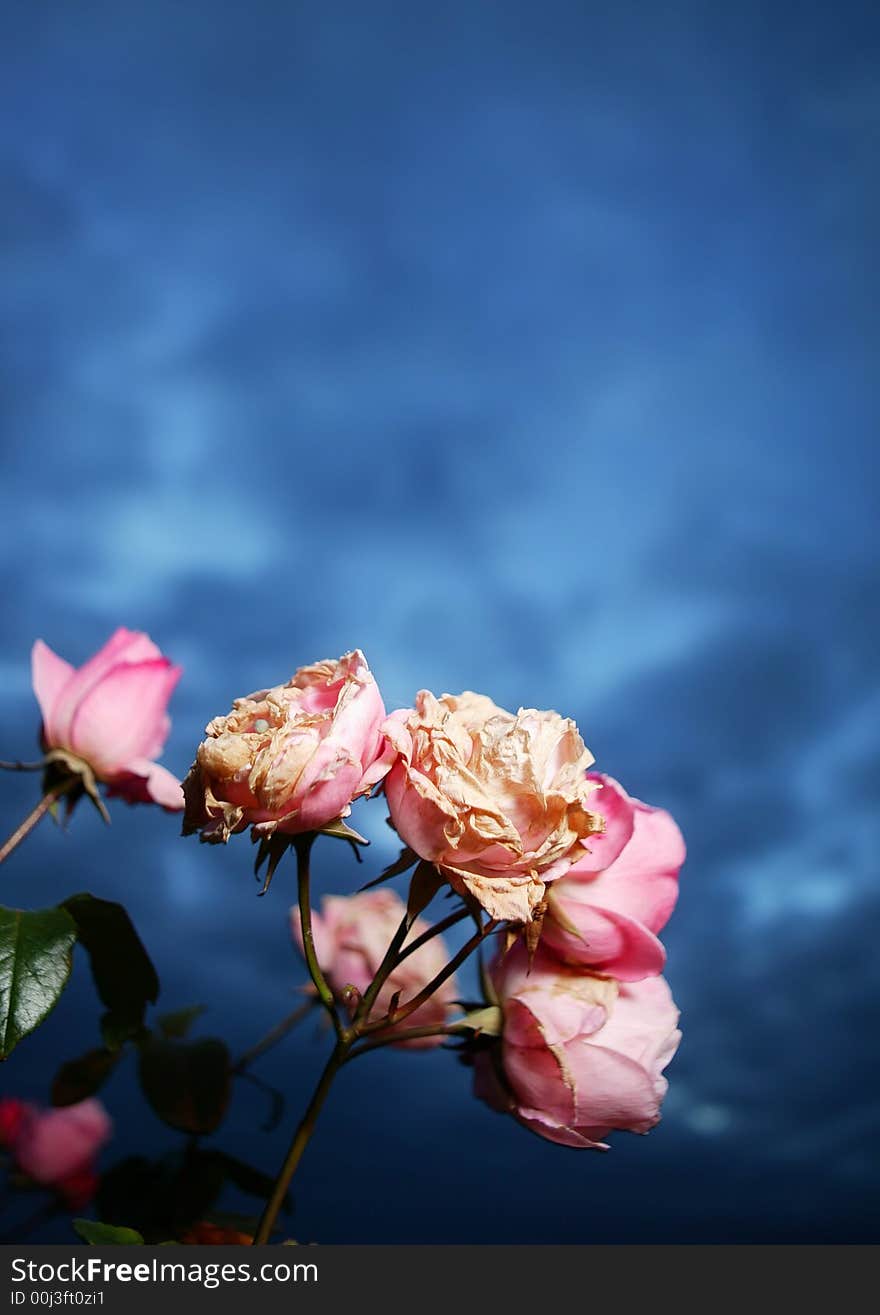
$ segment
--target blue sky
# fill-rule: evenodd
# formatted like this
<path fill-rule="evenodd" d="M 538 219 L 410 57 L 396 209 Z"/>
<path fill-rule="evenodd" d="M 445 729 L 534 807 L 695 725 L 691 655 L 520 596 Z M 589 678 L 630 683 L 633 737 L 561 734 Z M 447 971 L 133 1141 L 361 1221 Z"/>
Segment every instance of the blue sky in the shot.
<path fill-rule="evenodd" d="M 870 934 L 877 896 L 877 263 L 878 18 L 870 7 L 527 4 L 168 4 L 83 3 L 22 8 L 5 26 L 0 127 L 0 538 L 6 568 L 0 661 L 4 756 L 29 753 L 35 728 L 26 657 L 36 635 L 79 662 L 119 623 L 148 630 L 185 669 L 165 762 L 183 774 L 205 722 L 237 696 L 316 658 L 363 646 L 392 706 L 421 688 L 484 690 L 502 704 L 553 707 L 576 718 L 600 765 L 679 818 L 690 847 L 679 909 L 668 931 L 669 969 L 685 1032 L 662 1125 L 647 1141 L 621 1137 L 605 1159 L 560 1153 L 477 1107 L 450 1056 L 372 1058 L 362 1097 L 340 1095 L 302 1172 L 302 1228 L 320 1240 L 356 1240 L 333 1192 L 337 1170 L 373 1203 L 362 1240 L 590 1240 L 865 1239 L 875 1205 L 877 963 Z M 177 839 L 174 821 L 118 809 L 109 838 L 83 814 L 67 837 L 41 833 L 7 870 L 20 903 L 47 901 L 75 885 L 126 900 L 161 963 L 168 1005 L 211 995 L 215 1026 L 243 1046 L 285 1009 L 296 973 L 284 927 L 285 896 L 253 901 L 247 845 L 220 853 Z M 20 1058 L 20 1079 L 42 1093 L 67 1026 L 90 1006 L 78 987 Z M 266 1075 L 306 1092 L 320 1047 L 307 1037 L 266 1060 Z M 345 1141 L 348 1098 L 388 1127 L 381 1151 Z M 530 1184 L 528 1219 L 497 1180 L 514 1162 Z M 326 858 L 325 889 L 348 889 L 359 879 L 335 853 Z M 377 868 L 389 846 L 379 804 L 368 814 Z M 437 1188 L 417 1219 L 401 1204 L 426 1176 Z M 34 782 L 5 782 L 10 829 Z M 262 1167 L 274 1168 L 285 1134 L 257 1142 Z M 186 924 L 193 954 L 169 950 L 169 927 Z M 229 1137 L 250 1138 L 247 1101 L 235 1108 Z"/>

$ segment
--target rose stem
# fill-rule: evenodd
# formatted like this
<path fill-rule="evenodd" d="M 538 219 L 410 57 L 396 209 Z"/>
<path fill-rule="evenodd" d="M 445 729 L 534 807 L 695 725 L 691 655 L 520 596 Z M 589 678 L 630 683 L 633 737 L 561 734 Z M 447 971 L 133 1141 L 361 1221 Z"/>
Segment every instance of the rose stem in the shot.
<path fill-rule="evenodd" d="M 347 1063 L 372 1050 L 392 1044 L 399 1044 L 406 1041 L 435 1036 L 449 1036 L 456 1035 L 455 1025 L 440 1024 L 438 1025 L 399 1030 L 395 1028 L 393 1032 L 386 1036 L 381 1036 L 365 1041 L 359 1048 L 351 1051 L 347 1058 Z"/>
<path fill-rule="evenodd" d="M 279 1041 L 313 1010 L 318 1002 L 315 998 L 309 998 L 278 1023 L 256 1043 L 246 1051 L 240 1057 L 232 1066 L 232 1073 L 241 1074 L 255 1060 L 267 1051 Z"/>
<path fill-rule="evenodd" d="M 490 919 L 458 952 L 446 967 L 429 982 L 426 987 L 410 1000 L 394 1010 L 393 1014 L 362 1025 L 360 1029 L 361 1034 L 369 1033 L 390 1025 L 396 1025 L 403 1021 L 425 1003 L 435 992 L 457 969 L 495 927 L 498 922 Z"/>
<path fill-rule="evenodd" d="M 74 785 L 79 778 L 72 776 L 47 791 L 35 807 L 24 819 L 6 841 L 0 849 L 0 862 L 1 864 L 28 835 L 56 801 Z"/>
<path fill-rule="evenodd" d="M 432 926 L 413 941 L 402 949 L 398 957 L 398 964 L 406 958 L 435 936 L 442 933 L 466 918 L 471 916 L 470 911 L 465 907 L 451 914 Z"/>
<path fill-rule="evenodd" d="M 310 892 L 310 852 L 316 833 L 310 832 L 297 835 L 294 840 L 294 848 L 297 856 L 298 872 L 298 899 L 303 942 L 304 957 L 319 997 L 332 1019 L 338 1038 L 342 1038 L 344 1030 L 335 1006 L 333 993 L 323 974 L 317 958 L 312 930 Z"/>
<path fill-rule="evenodd" d="M 285 1195 L 316 1123 L 318 1115 L 338 1070 L 342 1065 L 354 1038 L 350 1037 L 344 1039 L 340 1037 L 326 1064 L 304 1115 L 298 1126 L 283 1165 L 254 1236 L 253 1245 L 259 1245 L 268 1243 Z"/>
<path fill-rule="evenodd" d="M 387 978 L 399 962 L 398 953 L 407 935 L 411 922 L 409 915 L 405 914 L 399 925 L 372 981 L 368 987 L 355 1014 L 354 1025 L 357 1029 L 368 1018 L 369 1012 Z"/>
<path fill-rule="evenodd" d="M 351 1048 L 361 1035 L 389 1025 L 388 1017 L 367 1024 L 365 1018 L 382 985 L 396 964 L 398 952 L 408 931 L 409 919 L 404 917 L 373 980 L 365 993 L 351 1029 L 343 1027 L 335 1008 L 333 995 L 318 964 L 312 933 L 309 888 L 309 855 L 315 834 L 309 833 L 296 837 L 294 844 L 298 861 L 299 905 L 306 962 L 320 998 L 331 1014 L 337 1034 L 337 1042 L 318 1081 L 307 1108 L 299 1124 L 254 1236 L 253 1246 L 268 1243 L 288 1188 L 312 1134 L 319 1114 L 335 1077 L 339 1070 L 350 1057 Z M 428 999 L 454 972 L 497 924 L 491 920 L 459 950 L 445 969 L 434 978 L 423 991 L 395 1012 L 395 1021 L 401 1021 Z M 421 1029 L 410 1029 L 411 1034 L 434 1035 Z M 364 1048 L 374 1048 L 374 1041 Z"/>

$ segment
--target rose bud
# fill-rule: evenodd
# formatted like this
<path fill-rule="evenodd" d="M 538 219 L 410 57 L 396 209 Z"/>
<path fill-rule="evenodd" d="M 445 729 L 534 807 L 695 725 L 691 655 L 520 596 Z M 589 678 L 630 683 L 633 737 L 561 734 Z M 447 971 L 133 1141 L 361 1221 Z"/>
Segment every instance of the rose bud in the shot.
<path fill-rule="evenodd" d="M 381 694 L 362 653 L 358 649 L 337 660 L 326 660 L 298 670 L 288 682 L 235 700 L 231 713 L 211 720 L 185 784 L 184 835 L 199 831 L 203 840 L 221 842 L 252 825 L 259 837 L 316 831 L 349 814 L 352 800 L 370 791 L 386 774 L 393 752 L 382 731 L 386 716 Z"/>
<path fill-rule="evenodd" d="M 609 776 L 590 774 L 590 778 L 602 788 L 595 801 L 607 821 L 605 834 L 591 838 L 590 848 L 548 892 L 548 905 L 541 941 L 566 963 L 587 966 L 623 981 L 633 981 L 662 972 L 666 954 L 657 936 L 674 908 L 678 892 L 678 873 L 685 857 L 685 845 L 678 827 L 669 813 L 632 798 Z"/>
<path fill-rule="evenodd" d="M 412 711 L 402 721 L 390 723 L 387 731 L 400 756 L 388 775 L 385 787 L 392 823 L 405 843 L 420 857 L 437 865 L 457 892 L 473 896 L 492 918 L 529 922 L 544 897 L 546 884 L 563 875 L 584 850 L 580 842 L 604 829 L 603 817 L 586 806 L 597 785 L 585 775 L 593 760 L 573 722 L 554 713 L 521 708 L 516 716 L 496 706 L 490 699 L 470 692 L 438 698 L 421 690 Z"/>
<path fill-rule="evenodd" d="M 554 1142 L 577 1148 L 607 1149 L 603 1139 L 613 1129 L 645 1133 L 659 1121 L 661 1102 L 668 1085 L 661 1072 L 675 1054 L 681 1035 L 676 1026 L 679 1014 L 664 978 L 654 977 L 635 983 L 621 983 L 560 964 L 541 946 L 529 970 L 527 947 L 521 942 L 493 965 L 490 976 L 504 1015 L 501 1040 L 475 1056 L 475 1093 L 498 1111 L 510 1113 L 529 1129 Z"/>
<path fill-rule="evenodd" d="M 335 995 L 354 1013 L 358 998 L 365 994 L 406 911 L 406 905 L 395 891 L 386 888 L 363 892 L 349 896 L 326 896 L 322 901 L 321 912 L 312 914 L 312 929 L 318 962 Z M 387 1013 L 394 996 L 399 994 L 399 1004 L 404 1005 L 416 995 L 446 967 L 450 957 L 441 936 L 437 935 L 407 957 L 392 972 L 382 987 L 370 1013 L 370 1019 L 378 1019 Z M 440 1026 L 449 1021 L 457 994 L 456 980 L 452 977 L 444 982 L 431 997 L 400 1024 L 401 1029 Z M 439 1035 L 395 1043 L 401 1047 L 424 1048 L 442 1044 L 444 1037 Z M 430 929 L 430 923 L 416 917 L 402 948 Z M 298 908 L 291 909 L 291 929 L 295 941 L 302 952 L 302 935 Z M 357 995 L 348 999 L 346 987 L 354 987 Z M 393 1027 L 376 1034 L 382 1037 L 393 1032 Z"/>
<path fill-rule="evenodd" d="M 45 748 L 74 772 L 84 767 L 98 780 L 107 784 L 109 794 L 124 797 L 129 802 L 154 802 L 171 811 L 184 807 L 180 781 L 153 760 L 161 754 L 171 725 L 165 709 L 183 670 L 166 659 L 146 634 L 119 628 L 96 654 L 77 670 L 57 655 L 40 639 L 32 649 L 32 684 L 42 715 L 42 740 Z"/>
<path fill-rule="evenodd" d="M 98 1151 L 112 1136 L 112 1123 L 102 1104 L 97 1099 L 88 1099 L 74 1105 L 43 1111 L 32 1105 L 17 1101 L 0 1101 L 0 1129 L 12 1121 L 12 1132 L 4 1141 L 17 1169 L 29 1179 L 58 1193 L 72 1210 L 83 1208 L 94 1194 L 98 1181 L 94 1166 Z M 13 1108 L 14 1120 L 7 1119 L 7 1106 Z"/>

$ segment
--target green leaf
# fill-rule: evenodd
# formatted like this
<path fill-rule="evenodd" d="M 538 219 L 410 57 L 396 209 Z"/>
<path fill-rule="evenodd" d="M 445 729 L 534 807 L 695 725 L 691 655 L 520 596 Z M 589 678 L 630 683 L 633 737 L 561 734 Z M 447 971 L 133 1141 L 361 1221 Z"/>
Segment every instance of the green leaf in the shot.
<path fill-rule="evenodd" d="M 72 952 L 76 937 L 76 927 L 73 920 L 63 907 L 28 912 L 0 907 L 0 1059 L 6 1059 L 17 1043 L 41 1023 L 56 1004 L 68 980 L 72 965 Z"/>
<path fill-rule="evenodd" d="M 103 1223 L 82 1218 L 73 1219 L 73 1227 L 79 1236 L 92 1246 L 114 1245 L 144 1245 L 144 1239 L 142 1235 L 134 1229 L 110 1225 Z"/>
<path fill-rule="evenodd" d="M 450 1023 L 449 1028 L 465 1028 L 486 1036 L 497 1036 L 501 1034 L 503 1023 L 503 1016 L 501 1008 L 495 1004 L 469 1011 L 465 1016 Z"/>
<path fill-rule="evenodd" d="M 51 1091 L 51 1101 L 54 1106 L 65 1106 L 77 1103 L 95 1094 L 108 1078 L 121 1056 L 119 1051 L 113 1052 L 103 1048 L 90 1050 L 82 1056 L 67 1062 L 59 1069 L 53 1081 Z"/>
<path fill-rule="evenodd" d="M 192 1023 L 207 1010 L 207 1006 L 199 1004 L 181 1009 L 161 1016 L 156 1020 L 163 1036 L 169 1039 L 184 1039 L 188 1034 Z"/>
<path fill-rule="evenodd" d="M 157 1115 L 174 1129 L 193 1134 L 211 1133 L 222 1121 L 229 1100 L 231 1079 L 229 1050 L 220 1039 L 208 1038 L 190 1042 L 152 1037 L 140 1046 L 140 1080 L 146 1098 Z"/>
<path fill-rule="evenodd" d="M 361 887 L 357 893 L 370 889 L 407 871 L 418 861 L 418 855 L 408 847 L 404 847 L 395 861 L 387 867 L 375 878 Z"/>
<path fill-rule="evenodd" d="M 96 898 L 86 892 L 67 899 L 63 905 L 76 922 L 79 940 L 90 956 L 92 972 L 98 994 L 109 1013 L 102 1022 L 103 1037 L 108 1048 L 115 1049 L 130 1037 L 137 1037 L 142 1028 L 146 1004 L 156 1002 L 159 991 L 159 981 L 152 963 L 125 909 L 121 904 Z"/>
<path fill-rule="evenodd" d="M 371 842 L 350 827 L 341 818 L 329 823 L 321 829 L 319 833 L 331 837 L 344 839 L 354 844 L 366 846 Z"/>
<path fill-rule="evenodd" d="M 420 861 L 413 874 L 410 885 L 407 906 L 407 916 L 410 927 L 418 916 L 431 902 L 439 890 L 448 883 L 434 864 L 424 861 Z"/>

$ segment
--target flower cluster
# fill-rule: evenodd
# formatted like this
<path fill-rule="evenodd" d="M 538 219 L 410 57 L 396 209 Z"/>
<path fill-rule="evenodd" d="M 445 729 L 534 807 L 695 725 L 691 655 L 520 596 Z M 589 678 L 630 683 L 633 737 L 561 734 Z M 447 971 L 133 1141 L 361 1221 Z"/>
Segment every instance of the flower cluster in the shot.
<path fill-rule="evenodd" d="M 250 827 L 255 838 L 294 836 L 338 826 L 358 796 L 383 788 L 392 824 L 414 861 L 425 863 L 494 929 L 507 924 L 484 980 L 499 1021 L 498 1038 L 480 1037 L 473 1054 L 477 1094 L 548 1139 L 576 1147 L 600 1147 L 611 1128 L 644 1132 L 656 1123 L 667 1082 L 661 1073 L 679 1045 L 678 1014 L 663 978 L 664 950 L 657 937 L 673 909 L 685 846 L 671 815 L 630 797 L 613 778 L 590 770 L 594 761 L 574 722 L 554 712 L 522 708 L 514 715 L 476 692 L 440 696 L 421 690 L 412 707 L 386 715 L 381 696 L 361 651 L 298 670 L 287 683 L 236 700 L 231 713 L 211 721 L 186 782 L 184 831 L 216 843 Z M 397 895 L 386 890 L 325 899 L 311 926 L 315 949 L 329 989 L 354 1017 L 406 909 Z M 404 1006 L 440 975 L 448 952 L 418 919 L 406 934 L 425 943 L 406 958 L 406 949 L 383 980 L 366 1019 L 387 1017 L 386 1035 L 403 1045 L 436 1045 L 453 1021 L 456 988 L 451 974 L 409 1014 Z M 392 1017 L 402 1002 L 407 1030 Z M 293 917 L 294 936 L 303 947 L 299 916 Z"/>
<path fill-rule="evenodd" d="M 301 1005 L 232 1066 L 216 1038 L 193 1044 L 182 1063 L 165 1064 L 158 1082 L 151 1047 L 185 1043 L 173 1031 L 157 1042 L 141 1019 L 159 989 L 154 969 L 121 907 L 85 894 L 36 915 L 0 908 L 1 930 L 21 950 L 20 918 L 37 928 L 18 965 L 40 988 L 7 1029 L 12 1046 L 47 1015 L 66 984 L 74 941 L 85 943 L 111 1023 L 117 995 L 131 1042 L 142 1047 L 140 1074 L 146 1097 L 160 1117 L 177 1129 L 213 1131 L 226 1108 L 229 1082 L 317 1005 L 328 1013 L 336 1041 L 253 1234 L 194 1215 L 181 1241 L 267 1243 L 329 1085 L 344 1063 L 382 1045 L 427 1052 L 456 1037 L 480 1099 L 547 1140 L 574 1148 L 604 1149 L 611 1130 L 646 1132 L 657 1123 L 667 1084 L 663 1071 L 679 1046 L 678 1012 L 662 974 L 666 954 L 658 937 L 675 906 L 685 843 L 670 813 L 635 800 L 614 778 L 598 771 L 575 723 L 554 711 L 503 709 L 483 694 L 418 692 L 412 705 L 390 713 L 361 650 L 299 668 L 288 680 L 236 699 L 228 713 L 211 719 L 183 784 L 156 761 L 170 732 L 167 706 L 181 673 L 144 633 L 120 629 L 78 670 L 38 640 L 32 652 L 33 688 L 42 713 L 40 762 L 0 762 L 2 769 L 43 771 L 43 798 L 0 848 L 1 864 L 64 796 L 70 809 L 85 794 L 107 816 L 100 793 L 183 812 L 183 833 L 216 845 L 248 831 L 257 845 L 255 871 L 267 863 L 264 894 L 282 857 L 295 850 L 298 892 L 290 929 L 312 979 Z M 10 1098 L 0 1102 L 0 1139 L 18 1183 L 48 1186 L 58 1203 L 80 1209 L 96 1192 L 96 1154 L 112 1132 L 105 1110 L 94 1098 L 47 1112 Z M 312 908 L 310 856 L 317 835 L 367 844 L 346 822 L 356 799 L 380 795 L 402 847 L 398 860 L 354 895 L 326 895 Z M 94 1092 L 118 1057 L 107 1049 L 74 1064 L 82 1095 Z M 460 967 L 480 952 L 480 997 L 460 997 Z M 433 925 L 421 915 L 442 894 L 450 910 Z M 123 966 L 129 953 L 141 980 L 130 993 Z M 383 883 L 409 873 L 405 898 Z M 467 935 L 450 954 L 442 934 Z"/>

